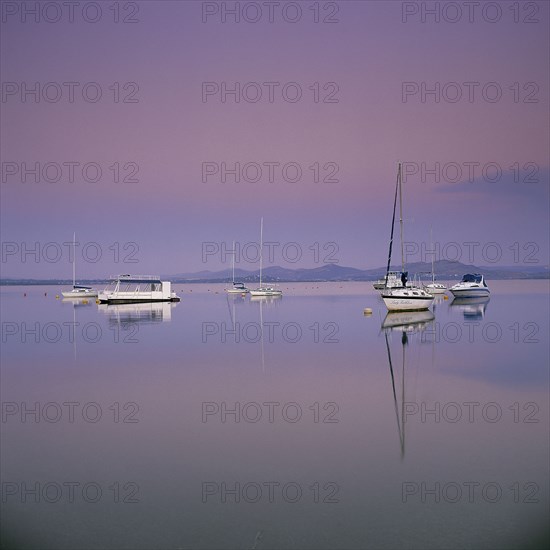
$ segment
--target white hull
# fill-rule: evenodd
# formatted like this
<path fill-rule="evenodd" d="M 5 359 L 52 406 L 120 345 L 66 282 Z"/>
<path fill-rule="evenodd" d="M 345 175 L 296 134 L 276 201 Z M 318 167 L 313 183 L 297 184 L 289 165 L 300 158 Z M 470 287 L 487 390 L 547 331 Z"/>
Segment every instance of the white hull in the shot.
<path fill-rule="evenodd" d="M 117 292 L 115 293 L 99 293 L 98 297 L 99 303 L 118 304 L 142 303 L 159 302 L 165 302 L 180 301 L 179 297 L 173 293 L 167 296 L 162 292 Z"/>
<path fill-rule="evenodd" d="M 405 297 L 382 296 L 383 300 L 389 312 L 390 311 L 423 311 L 429 309 L 429 308 L 433 301 L 433 297 L 413 300 Z"/>
<path fill-rule="evenodd" d="M 456 298 L 472 298 L 487 297 L 491 294 L 488 288 L 473 288 L 455 289 L 451 288 L 450 291 Z"/>
<path fill-rule="evenodd" d="M 282 292 L 281 290 L 271 289 L 256 289 L 254 290 L 250 290 L 250 295 L 253 296 L 266 296 L 270 297 L 277 296 L 282 296 Z"/>
<path fill-rule="evenodd" d="M 445 286 L 443 285 L 439 285 L 436 283 L 435 285 L 429 284 L 424 286 L 424 289 L 431 294 L 444 294 L 447 290 Z"/>
<path fill-rule="evenodd" d="M 78 299 L 87 298 L 96 298 L 98 295 L 98 291 L 92 290 L 85 291 L 85 290 L 76 290 L 71 291 L 66 291 L 61 293 L 64 298 L 74 298 Z"/>
<path fill-rule="evenodd" d="M 98 293 L 98 299 L 99 303 L 118 304 L 142 303 L 159 302 L 179 302 L 180 300 L 176 293 L 171 291 L 171 283 L 167 281 L 161 281 L 158 277 L 122 275 L 111 281 L 116 284 L 114 290 L 106 289 Z"/>
<path fill-rule="evenodd" d="M 229 294 L 245 294 L 250 292 L 249 289 L 245 288 L 246 289 L 238 289 L 228 288 L 230 289 L 225 289 L 225 292 Z"/>
<path fill-rule="evenodd" d="M 425 292 L 421 289 L 413 287 L 400 288 L 402 289 L 384 291 L 381 295 L 386 306 L 389 311 L 423 311 L 429 309 L 434 300 L 434 296 Z"/>

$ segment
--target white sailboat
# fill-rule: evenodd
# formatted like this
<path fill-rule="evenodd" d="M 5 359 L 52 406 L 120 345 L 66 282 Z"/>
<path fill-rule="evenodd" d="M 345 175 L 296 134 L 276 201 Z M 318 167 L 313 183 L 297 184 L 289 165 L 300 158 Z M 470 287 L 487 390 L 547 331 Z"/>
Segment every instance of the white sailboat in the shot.
<path fill-rule="evenodd" d="M 390 271 L 387 275 L 379 279 L 373 284 L 373 288 L 377 290 L 382 290 L 387 287 L 393 288 L 394 287 L 398 287 L 403 286 L 399 277 L 402 275 L 398 272 Z"/>
<path fill-rule="evenodd" d="M 258 296 L 269 297 L 282 296 L 282 290 L 276 289 L 272 287 L 266 286 L 262 286 L 263 255 L 263 216 L 261 219 L 260 242 L 260 284 L 259 288 L 250 291 L 250 296 Z"/>
<path fill-rule="evenodd" d="M 241 282 L 235 282 L 235 257 L 236 253 L 235 246 L 235 241 L 233 241 L 233 247 L 232 270 L 232 287 L 224 289 L 227 294 L 245 294 L 249 292 L 249 289 Z"/>
<path fill-rule="evenodd" d="M 431 272 L 432 278 L 432 282 L 426 285 L 424 285 L 424 289 L 428 292 L 432 294 L 444 294 L 447 289 L 445 285 L 441 283 L 435 283 L 434 261 L 435 253 L 433 250 L 433 239 L 432 230 L 430 229 L 431 246 L 432 254 L 432 268 Z"/>
<path fill-rule="evenodd" d="M 382 290 L 381 295 L 384 302 L 389 311 L 420 311 L 427 310 L 433 302 L 434 296 L 426 291 L 422 288 L 415 286 L 407 286 L 407 278 L 408 274 L 405 270 L 404 251 L 403 228 L 402 189 L 402 180 L 401 163 L 399 163 L 397 177 L 389 248 L 389 252 L 386 276 L 387 282 L 390 271 L 395 219 L 397 199 L 399 193 L 400 224 L 401 255 L 402 263 L 402 274 L 401 278 L 403 285 L 401 288 L 391 288 L 387 286 Z"/>
<path fill-rule="evenodd" d="M 62 291 L 62 296 L 65 298 L 93 298 L 98 296 L 98 292 L 90 287 L 80 285 L 76 285 L 75 281 L 76 269 L 76 237 L 74 232 L 73 235 L 73 257 L 72 261 L 73 267 L 73 287 L 71 291 Z"/>

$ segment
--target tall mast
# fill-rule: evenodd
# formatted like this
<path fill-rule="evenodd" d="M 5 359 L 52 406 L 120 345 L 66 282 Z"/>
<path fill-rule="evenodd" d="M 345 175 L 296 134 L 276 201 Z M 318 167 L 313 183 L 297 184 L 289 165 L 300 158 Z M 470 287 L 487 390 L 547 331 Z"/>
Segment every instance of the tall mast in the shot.
<path fill-rule="evenodd" d="M 399 197 L 400 226 L 401 253 L 402 265 L 402 272 L 405 272 L 404 249 L 403 234 L 403 221 L 402 198 L 402 179 L 401 168 L 401 164 L 399 161 L 398 170 Z"/>
<path fill-rule="evenodd" d="M 261 226 L 260 247 L 260 288 L 262 288 L 262 276 L 263 256 L 263 216 L 261 219 Z"/>
<path fill-rule="evenodd" d="M 75 272 L 76 254 L 76 243 L 75 232 L 73 232 L 73 289 L 75 286 Z"/>
<path fill-rule="evenodd" d="M 392 219 L 389 247 L 387 266 L 385 281 L 385 289 L 388 285 L 388 278 L 391 264 L 393 241 L 396 209 L 398 192 L 399 182 L 399 169 L 396 181 L 393 210 Z"/>
<path fill-rule="evenodd" d="M 435 252 L 434 248 L 433 247 L 433 231 L 431 226 L 430 231 L 431 246 L 432 258 L 432 283 L 435 284 L 434 264 Z"/>
<path fill-rule="evenodd" d="M 232 272 L 232 282 L 234 285 L 235 281 L 235 257 L 236 253 L 235 246 L 235 241 L 233 241 L 233 245 Z"/>

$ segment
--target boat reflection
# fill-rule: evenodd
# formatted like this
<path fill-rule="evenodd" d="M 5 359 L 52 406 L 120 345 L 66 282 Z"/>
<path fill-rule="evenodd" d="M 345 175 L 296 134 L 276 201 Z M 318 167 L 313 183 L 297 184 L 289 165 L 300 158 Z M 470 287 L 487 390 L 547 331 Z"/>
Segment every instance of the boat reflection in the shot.
<path fill-rule="evenodd" d="M 282 299 L 282 295 L 266 296 L 251 296 L 249 301 L 259 303 L 260 337 L 261 355 L 261 359 L 262 371 L 265 372 L 265 353 L 264 332 L 263 309 L 264 306 L 277 306 Z"/>
<path fill-rule="evenodd" d="M 480 297 L 471 297 L 473 298 L 462 297 L 454 298 L 450 305 L 463 313 L 464 320 L 480 320 L 484 317 L 490 298 L 489 296 L 484 296 Z"/>
<path fill-rule="evenodd" d="M 408 312 L 388 312 L 382 323 L 381 329 L 385 331 L 395 329 L 404 332 L 416 332 L 425 329 L 427 325 L 435 319 L 435 315 L 429 310 L 424 311 Z"/>
<path fill-rule="evenodd" d="M 98 310 L 107 316 L 110 323 L 118 324 L 127 323 L 138 323 L 145 324 L 171 321 L 171 313 L 173 308 L 177 306 L 178 302 L 150 302 L 148 303 L 110 304 L 98 304 Z"/>
<path fill-rule="evenodd" d="M 250 295 L 250 301 L 253 302 L 259 302 L 265 304 L 272 304 L 278 302 L 282 300 L 282 295 L 268 296 L 254 296 Z"/>
<path fill-rule="evenodd" d="M 64 298 L 60 301 L 64 304 L 69 304 L 73 305 L 74 308 L 91 306 L 95 301 L 95 297 L 94 299 L 80 298 Z"/>
<path fill-rule="evenodd" d="M 403 461 L 405 454 L 405 420 L 404 416 L 405 408 L 405 375 L 407 351 L 411 334 L 424 331 L 433 323 L 435 316 L 430 310 L 425 311 L 388 313 L 382 323 L 381 328 L 384 334 L 391 381 L 393 399 L 400 447 L 401 458 Z M 395 366 L 392 356 L 391 343 L 391 339 L 392 333 L 401 333 L 401 365 L 399 374 L 399 367 Z M 399 383 L 401 387 L 400 400 L 398 397 L 398 388 Z"/>

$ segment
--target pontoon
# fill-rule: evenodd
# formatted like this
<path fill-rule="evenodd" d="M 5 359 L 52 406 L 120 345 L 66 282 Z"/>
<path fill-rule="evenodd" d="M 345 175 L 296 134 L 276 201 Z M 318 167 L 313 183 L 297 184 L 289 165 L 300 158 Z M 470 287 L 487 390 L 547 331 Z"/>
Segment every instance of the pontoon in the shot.
<path fill-rule="evenodd" d="M 161 281 L 159 276 L 135 276 L 126 274 L 111 278 L 111 282 L 108 288 L 98 293 L 98 302 L 103 303 L 114 304 L 156 302 L 179 302 L 180 299 L 175 292 L 171 291 L 171 282 L 167 281 Z"/>

